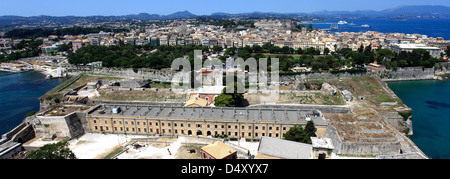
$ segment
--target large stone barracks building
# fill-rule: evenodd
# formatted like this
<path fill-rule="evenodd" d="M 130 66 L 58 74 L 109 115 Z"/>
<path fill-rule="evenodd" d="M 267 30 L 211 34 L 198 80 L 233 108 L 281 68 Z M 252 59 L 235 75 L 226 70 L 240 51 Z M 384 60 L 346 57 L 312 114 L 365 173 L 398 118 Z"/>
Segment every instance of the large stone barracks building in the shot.
<path fill-rule="evenodd" d="M 231 138 L 259 138 L 263 136 L 281 138 L 289 129 L 295 125 L 300 125 L 305 126 L 308 120 L 312 120 L 315 124 L 318 136 L 324 136 L 326 132 L 327 122 L 320 111 L 316 110 L 279 109 L 259 108 L 229 108 L 207 107 L 184 107 L 162 106 L 140 105 L 133 104 L 129 105 L 115 104 L 101 104 L 87 113 L 86 118 L 89 132 L 96 133 L 111 133 L 130 134 L 153 135 L 170 135 L 174 136 L 181 135 L 204 136 L 227 135 Z"/>

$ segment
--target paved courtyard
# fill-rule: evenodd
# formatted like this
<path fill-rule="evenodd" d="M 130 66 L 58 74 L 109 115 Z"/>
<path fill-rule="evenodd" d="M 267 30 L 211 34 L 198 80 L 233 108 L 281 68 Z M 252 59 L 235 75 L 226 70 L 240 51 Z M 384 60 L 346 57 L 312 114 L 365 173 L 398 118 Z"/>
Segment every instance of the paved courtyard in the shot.
<path fill-rule="evenodd" d="M 69 147 L 75 154 L 78 159 L 102 159 L 116 149 L 122 146 L 125 146 L 126 151 L 116 157 L 119 159 L 196 159 L 201 158 L 200 153 L 201 147 L 211 144 L 215 141 L 211 138 L 184 137 L 172 138 L 158 138 L 141 136 L 113 134 L 85 134 L 77 139 L 69 140 Z M 256 155 L 257 153 L 258 142 L 232 141 L 232 144 L 240 146 L 240 149 L 249 149 L 252 155 Z M 195 153 L 190 153 L 189 150 L 195 150 Z M 126 145 L 128 144 L 134 144 L 132 145 Z"/>

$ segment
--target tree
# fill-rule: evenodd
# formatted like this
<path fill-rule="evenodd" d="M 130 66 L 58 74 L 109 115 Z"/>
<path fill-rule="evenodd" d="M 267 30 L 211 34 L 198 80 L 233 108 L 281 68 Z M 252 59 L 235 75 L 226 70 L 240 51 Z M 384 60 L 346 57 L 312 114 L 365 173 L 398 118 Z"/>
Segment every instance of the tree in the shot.
<path fill-rule="evenodd" d="M 213 51 L 216 53 L 220 52 L 224 49 L 220 46 L 216 45 L 217 46 L 213 46 Z"/>
<path fill-rule="evenodd" d="M 370 56 L 372 52 L 372 48 L 370 43 L 370 45 L 366 47 L 365 46 L 364 53 L 366 56 Z"/>
<path fill-rule="evenodd" d="M 447 48 L 445 52 L 446 52 L 447 57 L 450 57 L 450 46 L 447 46 Z"/>
<path fill-rule="evenodd" d="M 274 46 L 274 45 L 269 42 L 266 43 L 262 46 L 263 50 L 267 51 L 268 52 L 271 47 Z"/>
<path fill-rule="evenodd" d="M 234 56 L 236 53 L 237 48 L 235 47 L 230 47 L 232 48 L 227 48 L 225 52 L 226 55 Z"/>
<path fill-rule="evenodd" d="M 307 124 L 304 129 L 299 125 L 295 125 L 294 127 L 290 128 L 290 130 L 284 134 L 284 139 L 287 140 L 294 141 L 298 142 L 312 144 L 311 137 L 316 137 L 315 131 L 316 133 L 317 129 L 315 127 L 314 123 L 312 121 L 308 121 Z"/>
<path fill-rule="evenodd" d="M 279 59 L 279 70 L 284 71 L 289 71 L 289 69 L 293 67 L 294 63 L 295 63 L 292 56 L 284 55 L 279 55 L 281 56 L 277 56 L 275 57 Z"/>
<path fill-rule="evenodd" d="M 33 151 L 28 154 L 26 158 L 29 159 L 76 159 L 76 157 L 74 153 L 68 148 L 68 144 L 67 141 L 65 142 L 59 142 L 55 144 L 49 144 L 45 145 L 37 150 L 38 151 Z"/>
<path fill-rule="evenodd" d="M 360 65 L 364 65 L 367 61 L 365 60 L 367 60 L 367 56 L 363 53 L 355 53 L 353 57 L 353 60 L 354 64 Z"/>
<path fill-rule="evenodd" d="M 316 137 L 316 132 L 317 130 L 315 126 L 313 121 L 308 121 L 306 125 L 304 130 L 310 138 L 311 137 Z"/>
<path fill-rule="evenodd" d="M 313 30 L 313 25 L 311 24 L 309 24 L 308 29 L 309 33 L 310 32 Z"/>
<path fill-rule="evenodd" d="M 280 53 L 281 52 L 281 48 L 278 46 L 272 46 L 269 48 L 269 52 L 272 53 Z"/>
<path fill-rule="evenodd" d="M 364 51 L 364 46 L 361 44 L 357 51 L 359 53 L 363 53 Z"/>
<path fill-rule="evenodd" d="M 242 105 L 243 95 L 240 93 L 238 93 L 238 85 L 241 85 L 236 82 L 235 82 L 223 89 L 222 94 L 221 94 L 215 98 L 214 103 L 215 106 L 220 107 L 238 107 Z M 232 93 L 227 93 L 227 88 L 234 88 L 234 92 Z"/>
<path fill-rule="evenodd" d="M 285 47 L 281 48 L 281 52 L 284 54 L 291 54 L 293 51 L 293 49 L 287 46 L 283 46 Z"/>
<path fill-rule="evenodd" d="M 330 52 L 331 51 L 327 48 L 325 48 L 324 51 L 324 55 L 328 55 Z"/>
<path fill-rule="evenodd" d="M 244 48 L 240 48 L 242 49 L 239 49 L 238 56 L 244 59 L 244 60 L 253 57 L 251 56 L 251 52 L 250 52 L 251 50 L 248 50 Z"/>
<path fill-rule="evenodd" d="M 297 54 L 304 54 L 304 52 L 302 48 L 300 46 L 297 51 Z"/>
<path fill-rule="evenodd" d="M 310 47 L 306 49 L 305 54 L 314 55 L 320 55 L 320 51 L 318 48 L 317 51 L 314 47 Z"/>
<path fill-rule="evenodd" d="M 385 65 L 387 61 L 390 61 L 394 55 L 394 52 L 392 50 L 388 49 L 381 49 L 377 51 L 376 51 L 374 55 L 375 55 L 375 59 L 379 62 L 378 63 Z"/>
<path fill-rule="evenodd" d="M 234 103 L 234 100 L 232 95 L 226 94 L 221 94 L 215 98 L 214 101 L 214 105 L 217 107 L 236 107 Z"/>
<path fill-rule="evenodd" d="M 295 126 L 290 128 L 290 130 L 286 132 L 283 136 L 284 136 L 284 140 L 295 141 L 295 142 L 306 143 L 311 144 L 312 142 L 306 131 L 299 125 L 295 125 Z"/>
<path fill-rule="evenodd" d="M 263 51 L 263 47 L 262 47 L 258 45 L 253 45 L 252 48 L 253 53 L 262 53 Z"/>

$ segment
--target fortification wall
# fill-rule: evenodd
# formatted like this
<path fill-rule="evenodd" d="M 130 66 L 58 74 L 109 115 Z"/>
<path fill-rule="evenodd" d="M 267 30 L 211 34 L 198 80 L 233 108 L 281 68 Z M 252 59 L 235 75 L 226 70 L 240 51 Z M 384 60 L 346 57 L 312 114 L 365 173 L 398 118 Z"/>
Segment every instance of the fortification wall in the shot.
<path fill-rule="evenodd" d="M 437 63 L 435 66 L 435 73 L 437 74 L 441 73 L 450 74 L 450 61 L 448 62 Z"/>
<path fill-rule="evenodd" d="M 388 123 L 399 131 L 402 131 L 406 129 L 407 128 L 405 122 L 404 118 L 397 112 L 388 112 L 379 114 L 385 117 L 385 121 L 388 122 Z"/>
<path fill-rule="evenodd" d="M 59 137 L 67 137 L 72 138 L 77 137 L 84 134 L 84 130 L 83 125 L 79 117 L 80 115 L 83 116 L 82 114 L 78 114 L 75 112 L 72 113 L 65 116 L 42 116 L 38 115 L 36 119 L 33 123 L 35 131 L 37 137 L 44 138 L 48 138 L 55 134 Z"/>
<path fill-rule="evenodd" d="M 174 102 L 137 102 L 119 101 L 109 101 L 95 100 L 91 100 L 87 102 L 89 103 L 87 104 L 96 104 L 96 105 L 100 104 L 104 104 L 121 105 L 128 105 L 132 106 L 141 105 L 145 105 L 162 106 L 169 106 L 180 107 L 184 106 L 184 102 L 180 103 Z"/>
<path fill-rule="evenodd" d="M 415 67 L 411 67 L 399 68 L 396 70 L 388 70 L 376 72 L 325 72 L 310 73 L 292 74 L 280 74 L 280 81 L 288 81 L 292 82 L 297 81 L 300 79 L 311 78 L 344 77 L 348 77 L 363 76 L 367 74 L 374 74 L 379 76 L 385 81 L 417 80 L 425 80 L 434 78 L 435 73 L 449 72 L 449 62 L 446 63 L 440 63 L 436 65 L 436 67 L 431 68 Z M 172 81 L 173 77 L 177 72 L 173 71 L 169 71 L 146 69 L 118 68 L 109 68 L 105 67 L 101 68 L 93 69 L 78 67 L 68 67 L 68 74 L 73 76 L 85 72 L 104 74 L 142 79 L 150 79 L 154 81 Z M 270 79 L 270 74 L 268 74 L 268 78 Z"/>
<path fill-rule="evenodd" d="M 375 74 L 379 76 L 384 81 L 396 81 L 417 80 L 425 80 L 434 79 L 435 73 L 435 68 L 411 67 L 408 67 L 404 68 L 399 68 L 395 71 L 393 70 L 389 70 L 377 72 Z"/>
<path fill-rule="evenodd" d="M 401 147 L 400 142 L 369 142 L 365 143 L 359 142 L 343 142 L 345 143 L 341 143 L 339 155 L 387 155 L 400 154 Z"/>
<path fill-rule="evenodd" d="M 334 73 L 328 72 L 323 72 L 321 73 L 311 73 L 293 74 L 284 74 L 280 75 L 280 81 L 295 81 L 299 79 L 312 78 L 318 78 L 337 77 L 352 77 L 363 76 L 367 74 L 366 72 L 358 72 L 354 73 L 344 72 L 338 72 Z"/>
<path fill-rule="evenodd" d="M 135 72 L 133 69 L 129 68 L 103 68 L 99 69 L 95 69 L 94 68 L 93 73 L 108 74 L 115 76 L 119 76 L 136 78 L 141 79 L 150 79 L 154 81 L 172 81 L 173 76 L 177 72 L 173 71 L 152 70 L 150 69 L 140 69 Z"/>
<path fill-rule="evenodd" d="M 295 110 L 299 109 L 304 110 L 318 110 L 322 112 L 323 113 L 336 113 L 347 114 L 351 112 L 349 108 L 345 107 L 334 106 L 314 105 L 252 105 L 254 106 L 249 106 L 249 108 L 276 108 L 291 109 Z"/>
<path fill-rule="evenodd" d="M 326 133 L 326 137 L 332 139 L 333 144 L 335 148 L 334 152 L 339 155 L 391 155 L 400 153 L 401 145 L 399 141 L 395 138 L 381 138 L 376 140 L 370 141 L 363 141 L 357 142 L 343 141 L 337 133 L 337 129 L 331 125 L 328 125 L 327 131 Z"/>
<path fill-rule="evenodd" d="M 337 134 L 336 128 L 330 124 L 327 127 L 325 138 L 330 138 L 333 144 L 334 148 L 334 153 L 339 153 L 341 148 L 341 140 L 339 136 Z"/>

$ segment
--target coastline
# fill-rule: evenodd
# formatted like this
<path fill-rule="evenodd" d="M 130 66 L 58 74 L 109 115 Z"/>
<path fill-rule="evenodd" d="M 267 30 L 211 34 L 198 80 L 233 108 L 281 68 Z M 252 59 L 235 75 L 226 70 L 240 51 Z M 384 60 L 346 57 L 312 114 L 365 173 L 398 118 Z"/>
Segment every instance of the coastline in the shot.
<path fill-rule="evenodd" d="M 437 158 L 442 159 L 450 157 L 442 151 L 447 151 L 450 147 L 442 141 L 447 141 L 449 136 L 448 129 L 449 119 L 447 114 L 449 110 L 447 101 L 449 96 L 447 92 L 449 88 L 449 81 L 431 80 L 417 80 L 415 81 L 403 81 L 389 83 L 389 87 L 396 93 L 399 98 L 413 110 L 412 117 L 413 115 L 414 131 L 414 135 L 409 137 L 417 146 L 431 158 Z"/>
<path fill-rule="evenodd" d="M 53 73 L 46 70 L 28 69 L 30 70 L 20 70 L 20 71 L 4 69 L 2 69 L 4 68 L 0 69 L 0 71 L 5 72 L 7 72 L 15 74 L 29 72 L 33 71 L 38 72 L 46 76 L 45 80 L 46 79 L 50 79 L 63 78 L 71 77 L 70 76 L 66 74 L 65 76 L 54 76 L 51 74 Z"/>
<path fill-rule="evenodd" d="M 437 76 L 446 76 L 450 75 L 450 71 L 444 71 L 446 72 L 440 72 L 434 74 Z"/>
<path fill-rule="evenodd" d="M 1 68 L 0 67 L 0 71 L 14 73 L 21 73 L 30 71 L 34 71 L 32 69 L 28 70 L 19 70 L 21 71 L 7 69 Z"/>
<path fill-rule="evenodd" d="M 414 81 L 429 80 L 433 80 L 444 81 L 448 79 L 448 78 L 446 77 L 450 75 L 450 71 L 446 71 L 442 72 L 435 72 L 433 77 L 416 78 L 418 77 L 410 78 L 406 78 L 388 79 L 382 79 L 382 81 L 387 82 L 407 81 Z"/>

